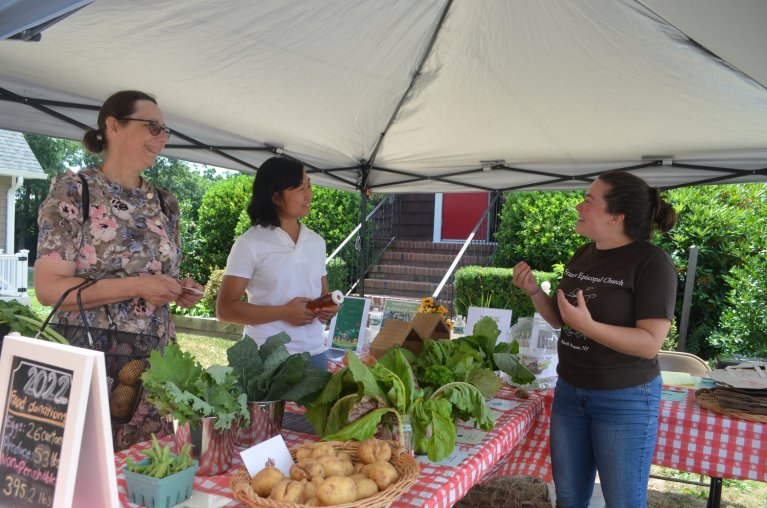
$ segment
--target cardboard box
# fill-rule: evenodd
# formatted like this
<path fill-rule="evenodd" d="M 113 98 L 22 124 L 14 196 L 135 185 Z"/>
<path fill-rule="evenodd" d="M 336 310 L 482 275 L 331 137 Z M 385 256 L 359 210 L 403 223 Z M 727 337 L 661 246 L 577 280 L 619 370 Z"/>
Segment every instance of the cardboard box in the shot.
<path fill-rule="evenodd" d="M 412 323 L 414 328 L 421 339 L 431 339 L 438 340 L 451 338 L 451 331 L 449 326 L 442 316 L 438 314 L 419 313 L 414 316 Z"/>
<path fill-rule="evenodd" d="M 375 358 L 379 358 L 394 345 L 399 345 L 417 355 L 423 350 L 423 339 L 427 338 L 434 339 L 450 339 L 450 328 L 440 315 L 434 314 L 416 314 L 412 322 L 391 319 L 386 321 L 370 347 L 370 352 Z"/>
<path fill-rule="evenodd" d="M 418 334 L 414 329 L 411 322 L 389 319 L 384 324 L 370 347 L 370 352 L 373 357 L 379 358 L 384 354 L 393 346 L 400 345 L 404 348 L 412 351 L 417 354 L 413 349 L 417 349 L 420 353 L 419 345 L 422 348 L 421 340 Z"/>

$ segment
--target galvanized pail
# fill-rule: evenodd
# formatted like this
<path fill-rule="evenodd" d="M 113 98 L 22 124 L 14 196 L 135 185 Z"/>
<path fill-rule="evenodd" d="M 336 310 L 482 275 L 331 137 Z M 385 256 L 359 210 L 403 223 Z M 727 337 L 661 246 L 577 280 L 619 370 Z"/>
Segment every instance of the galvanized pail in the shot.
<path fill-rule="evenodd" d="M 285 401 L 278 400 L 276 401 L 247 401 L 248 409 L 250 414 L 251 422 L 247 427 L 237 427 L 235 430 L 236 435 L 235 440 L 236 445 L 248 448 L 260 443 L 270 438 L 280 434 L 285 406 Z"/>
<path fill-rule="evenodd" d="M 205 476 L 212 476 L 224 473 L 229 469 L 234 450 L 234 433 L 229 429 L 223 431 L 214 429 L 216 417 L 203 417 L 199 427 L 191 428 L 188 422 L 181 424 L 177 420 L 173 419 L 174 438 L 177 454 L 187 442 L 192 444 L 192 454 L 199 462 L 199 469 L 196 475 Z"/>

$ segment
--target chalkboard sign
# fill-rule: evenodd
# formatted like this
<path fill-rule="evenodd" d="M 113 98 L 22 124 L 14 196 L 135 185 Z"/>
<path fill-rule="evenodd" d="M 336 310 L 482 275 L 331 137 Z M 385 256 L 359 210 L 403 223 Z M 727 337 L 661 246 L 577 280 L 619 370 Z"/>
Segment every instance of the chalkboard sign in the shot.
<path fill-rule="evenodd" d="M 52 506 L 69 400 L 73 371 L 54 367 L 15 356 L 12 361 L 11 376 L 7 390 L 2 429 L 0 435 L 2 446 L 0 453 L 0 492 L 5 500 L 0 503 L 20 508 Z"/>
<path fill-rule="evenodd" d="M 0 508 L 55 508 L 73 506 L 117 506 L 116 485 L 106 389 L 106 375 L 103 365 L 103 353 L 17 336 L 5 336 L 0 365 L 0 420 Z"/>

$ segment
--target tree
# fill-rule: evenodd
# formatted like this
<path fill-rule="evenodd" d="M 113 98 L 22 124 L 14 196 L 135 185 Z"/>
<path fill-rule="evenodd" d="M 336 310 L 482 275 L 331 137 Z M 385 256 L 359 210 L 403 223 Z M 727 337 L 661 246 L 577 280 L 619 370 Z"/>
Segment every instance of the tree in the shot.
<path fill-rule="evenodd" d="M 199 219 L 195 227 L 190 252 L 185 252 L 184 257 L 190 261 L 182 264 L 182 274 L 190 276 L 201 283 L 205 283 L 213 269 L 224 267 L 235 238 L 235 232 L 241 212 L 246 207 L 252 191 L 253 176 L 242 174 L 215 182 L 203 197 L 199 212 Z"/>
<path fill-rule="evenodd" d="M 83 162 L 85 155 L 80 144 L 73 141 L 33 135 L 25 135 L 26 141 L 43 169 L 48 176 L 47 180 L 38 180 L 26 179 L 16 194 L 16 226 L 17 250 L 30 249 L 30 259 L 35 259 L 36 255 L 38 229 L 37 224 L 37 213 L 40 205 L 47 195 L 52 177 L 56 174 L 66 171 L 71 167 L 79 165 Z"/>
<path fill-rule="evenodd" d="M 144 176 L 156 186 L 167 189 L 180 201 L 184 200 L 190 202 L 190 210 L 194 215 L 195 221 L 204 195 L 216 181 L 222 178 L 217 176 L 212 168 L 205 168 L 202 173 L 198 170 L 190 167 L 189 163 L 176 159 L 158 156 L 156 164 L 144 171 Z"/>

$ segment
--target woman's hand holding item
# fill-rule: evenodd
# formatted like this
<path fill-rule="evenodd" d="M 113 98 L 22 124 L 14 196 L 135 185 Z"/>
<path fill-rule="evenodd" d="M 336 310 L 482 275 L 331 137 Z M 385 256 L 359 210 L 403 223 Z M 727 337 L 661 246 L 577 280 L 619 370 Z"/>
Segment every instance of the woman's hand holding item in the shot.
<path fill-rule="evenodd" d="M 182 294 L 176 299 L 176 303 L 180 306 L 185 308 L 189 308 L 197 304 L 201 300 L 204 295 L 204 287 L 190 278 L 187 278 L 180 282 L 182 289 Z"/>
<path fill-rule="evenodd" d="M 139 277 L 139 296 L 155 306 L 160 306 L 177 300 L 183 293 L 183 287 L 175 278 L 162 274 L 155 274 L 146 276 Z"/>
<path fill-rule="evenodd" d="M 306 304 L 311 299 L 302 297 L 296 297 L 291 300 L 285 305 L 286 315 L 283 320 L 295 326 L 301 326 L 311 323 L 316 317 L 314 311 L 308 309 Z"/>
<path fill-rule="evenodd" d="M 316 310 L 316 317 L 320 322 L 324 323 L 328 321 L 334 317 L 338 313 L 339 307 L 338 305 L 331 305 L 333 306 L 324 307 Z"/>

